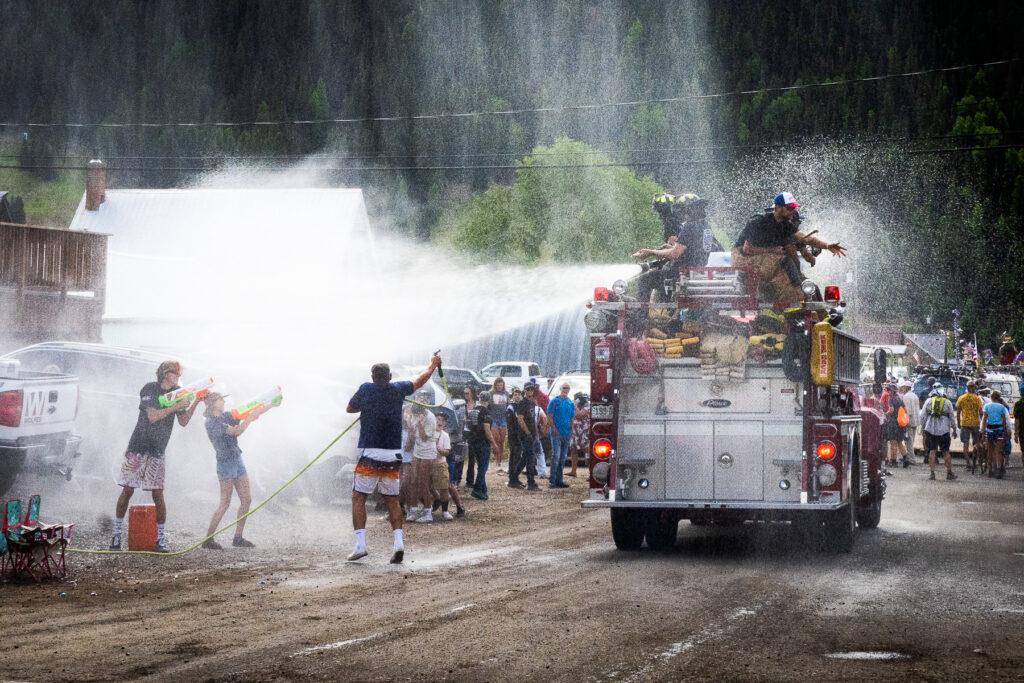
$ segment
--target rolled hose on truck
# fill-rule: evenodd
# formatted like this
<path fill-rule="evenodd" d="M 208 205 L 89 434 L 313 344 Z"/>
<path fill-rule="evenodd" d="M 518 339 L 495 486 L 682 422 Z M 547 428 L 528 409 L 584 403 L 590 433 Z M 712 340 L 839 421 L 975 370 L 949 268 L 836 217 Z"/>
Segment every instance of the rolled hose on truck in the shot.
<path fill-rule="evenodd" d="M 164 552 L 148 550 L 121 550 L 68 548 L 66 552 L 73 553 L 101 555 L 145 555 L 163 557 L 172 557 L 185 555 L 199 548 L 208 541 L 256 513 L 296 481 L 315 464 L 342 438 L 361 420 L 357 417 L 328 443 L 319 453 L 305 464 L 302 468 L 244 515 L 221 527 L 212 533 L 184 549 L 168 552 Z M 449 387 L 442 368 L 438 368 L 444 395 L 438 404 L 426 404 L 406 398 L 407 402 L 427 408 L 437 408 L 442 407 L 450 396 Z"/>

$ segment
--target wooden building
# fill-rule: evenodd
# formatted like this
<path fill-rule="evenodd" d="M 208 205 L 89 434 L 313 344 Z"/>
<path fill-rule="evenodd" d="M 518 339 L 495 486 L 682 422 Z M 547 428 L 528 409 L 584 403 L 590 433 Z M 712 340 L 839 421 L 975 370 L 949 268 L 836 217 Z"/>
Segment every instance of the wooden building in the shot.
<path fill-rule="evenodd" d="M 106 285 L 107 235 L 98 233 L 76 233 L 64 229 L 0 222 L 0 338 L 6 347 L 48 340 L 100 341 Z"/>

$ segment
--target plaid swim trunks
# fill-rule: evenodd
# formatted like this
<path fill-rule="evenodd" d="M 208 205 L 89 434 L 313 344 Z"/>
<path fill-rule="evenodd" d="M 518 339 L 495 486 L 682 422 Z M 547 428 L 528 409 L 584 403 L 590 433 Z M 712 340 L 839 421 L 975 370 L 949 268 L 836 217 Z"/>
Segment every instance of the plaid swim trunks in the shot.
<path fill-rule="evenodd" d="M 164 489 L 165 469 L 165 457 L 140 454 L 129 451 L 125 453 L 124 459 L 117 482 L 121 487 L 140 488 L 144 490 L 160 490 Z"/>
<path fill-rule="evenodd" d="M 368 495 L 377 492 L 386 496 L 399 496 L 400 467 L 402 463 L 400 459 L 386 462 L 362 455 L 359 459 L 353 474 L 353 490 Z"/>

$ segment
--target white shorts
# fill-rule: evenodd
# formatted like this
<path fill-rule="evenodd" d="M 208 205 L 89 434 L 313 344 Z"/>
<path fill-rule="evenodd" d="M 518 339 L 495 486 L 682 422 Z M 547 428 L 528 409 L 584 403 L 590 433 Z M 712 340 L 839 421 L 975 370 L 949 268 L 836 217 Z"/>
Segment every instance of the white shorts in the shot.
<path fill-rule="evenodd" d="M 367 457 L 361 456 L 355 468 L 353 475 L 353 491 L 369 495 L 376 493 L 386 496 L 399 496 L 400 480 L 400 471 L 401 461 L 397 460 L 390 462 L 386 462 Z"/>

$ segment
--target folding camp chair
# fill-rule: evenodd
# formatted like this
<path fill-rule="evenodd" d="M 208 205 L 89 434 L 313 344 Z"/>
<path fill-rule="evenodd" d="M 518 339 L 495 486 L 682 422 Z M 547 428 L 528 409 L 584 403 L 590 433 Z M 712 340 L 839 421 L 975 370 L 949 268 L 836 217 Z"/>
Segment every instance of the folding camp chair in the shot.
<path fill-rule="evenodd" d="M 40 561 L 43 552 L 36 542 L 36 535 L 24 529 L 22 521 L 22 508 L 20 499 L 8 500 L 6 507 L 2 530 L 8 549 L 10 565 L 6 578 L 13 579 L 26 574 L 35 580 L 40 580 L 46 571 Z"/>
<path fill-rule="evenodd" d="M 8 577 L 8 567 L 10 559 L 8 546 L 5 533 L 0 533 L 0 580 L 6 580 Z"/>
<path fill-rule="evenodd" d="M 74 524 L 47 524 L 40 521 L 41 497 L 38 493 L 30 497 L 27 512 L 22 527 L 27 531 L 34 533 L 37 541 L 43 549 L 43 564 L 45 572 L 51 578 L 55 576 L 62 578 L 66 575 L 65 550 L 71 539 Z"/>

